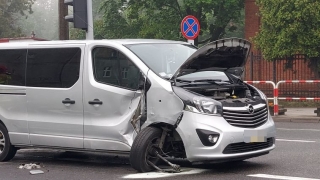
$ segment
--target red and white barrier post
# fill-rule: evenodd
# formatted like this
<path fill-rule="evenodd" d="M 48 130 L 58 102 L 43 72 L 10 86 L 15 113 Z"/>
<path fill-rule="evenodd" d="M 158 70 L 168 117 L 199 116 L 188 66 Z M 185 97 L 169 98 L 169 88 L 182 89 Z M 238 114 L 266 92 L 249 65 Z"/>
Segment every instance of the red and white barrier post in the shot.
<path fill-rule="evenodd" d="M 267 98 L 269 99 L 273 99 L 274 103 L 274 115 L 278 115 L 278 103 L 277 99 L 278 95 L 278 89 L 276 87 L 275 83 L 272 81 L 244 81 L 245 83 L 252 84 L 271 84 L 273 88 L 274 92 L 273 95 L 274 93 L 274 97 L 272 98 Z"/>
<path fill-rule="evenodd" d="M 278 99 L 283 100 L 320 100 L 320 97 L 278 97 L 278 89 L 280 84 L 289 83 L 298 83 L 302 84 L 307 83 L 320 83 L 320 80 L 284 80 L 280 81 L 276 84 L 275 89 L 274 95 L 276 98 L 277 96 L 276 101 L 278 101 Z M 274 109 L 275 115 L 278 115 L 278 110 L 279 112 L 278 106 L 277 104 L 277 108 Z M 278 105 L 278 102 L 277 103 Z"/>

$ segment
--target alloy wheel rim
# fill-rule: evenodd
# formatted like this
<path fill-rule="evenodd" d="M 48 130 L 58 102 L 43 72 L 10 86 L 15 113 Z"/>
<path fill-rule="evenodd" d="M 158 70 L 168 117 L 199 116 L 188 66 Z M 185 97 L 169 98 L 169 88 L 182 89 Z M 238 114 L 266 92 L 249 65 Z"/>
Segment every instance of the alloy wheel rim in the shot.
<path fill-rule="evenodd" d="M 5 146 L 5 137 L 2 131 L 0 131 L 0 153 L 1 155 L 4 150 Z"/>

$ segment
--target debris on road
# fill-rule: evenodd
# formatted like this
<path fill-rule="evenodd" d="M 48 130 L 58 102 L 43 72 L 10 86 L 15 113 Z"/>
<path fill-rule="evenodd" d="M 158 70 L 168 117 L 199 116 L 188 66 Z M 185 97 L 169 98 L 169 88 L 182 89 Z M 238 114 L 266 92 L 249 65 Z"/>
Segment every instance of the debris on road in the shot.
<path fill-rule="evenodd" d="M 44 174 L 44 171 L 40 170 L 32 170 L 31 169 L 30 174 L 35 175 L 40 174 Z"/>
<path fill-rule="evenodd" d="M 19 167 L 19 169 L 29 169 L 27 170 L 33 169 L 37 169 L 41 168 L 40 163 L 32 163 L 28 164 L 21 164 Z"/>

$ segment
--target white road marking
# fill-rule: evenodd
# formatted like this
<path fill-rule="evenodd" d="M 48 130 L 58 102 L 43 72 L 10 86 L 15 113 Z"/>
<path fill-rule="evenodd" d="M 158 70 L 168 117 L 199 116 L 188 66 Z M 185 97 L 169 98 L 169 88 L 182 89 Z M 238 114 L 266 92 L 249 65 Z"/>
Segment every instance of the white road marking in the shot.
<path fill-rule="evenodd" d="M 253 175 L 248 175 L 246 176 L 254 177 L 265 178 L 272 179 L 287 180 L 320 180 L 320 179 L 308 178 L 298 177 L 282 176 L 275 175 L 261 174 L 251 174 Z"/>
<path fill-rule="evenodd" d="M 315 143 L 316 141 L 302 140 L 296 140 L 282 139 L 276 139 L 276 141 L 281 141 L 294 142 L 300 142 L 311 143 Z"/>
<path fill-rule="evenodd" d="M 122 177 L 122 178 L 127 179 L 140 179 L 163 178 L 176 176 L 183 175 L 198 174 L 208 170 L 202 169 L 192 169 L 190 170 L 183 170 L 183 172 L 177 173 L 168 173 L 156 172 L 142 173 L 130 174 Z"/>
<path fill-rule="evenodd" d="M 320 130 L 318 129 L 296 129 L 282 128 L 277 128 L 277 130 L 281 130 L 294 131 L 309 131 L 320 132 Z"/>

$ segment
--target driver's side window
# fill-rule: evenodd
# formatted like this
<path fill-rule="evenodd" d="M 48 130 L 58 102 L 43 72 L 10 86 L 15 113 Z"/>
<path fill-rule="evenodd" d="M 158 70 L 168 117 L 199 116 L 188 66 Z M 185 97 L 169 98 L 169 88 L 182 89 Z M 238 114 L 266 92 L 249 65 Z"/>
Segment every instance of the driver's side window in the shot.
<path fill-rule="evenodd" d="M 93 50 L 92 57 L 93 55 L 93 67 L 95 80 L 100 83 L 112 85 L 119 87 L 122 87 L 128 89 L 137 90 L 139 85 L 140 71 L 131 60 L 130 60 L 123 54 L 117 50 L 111 48 L 103 47 L 98 47 Z"/>

